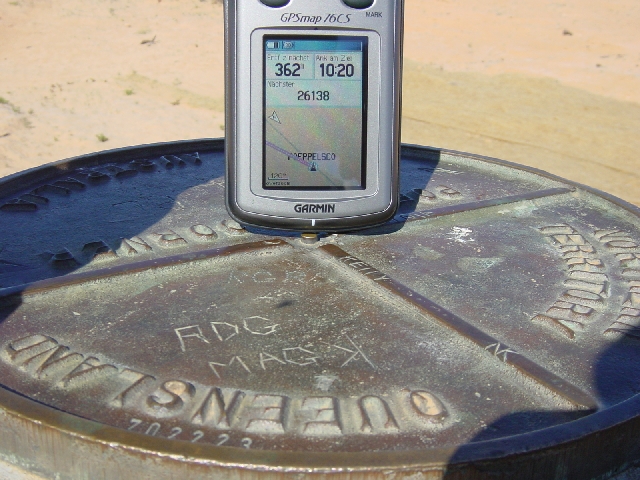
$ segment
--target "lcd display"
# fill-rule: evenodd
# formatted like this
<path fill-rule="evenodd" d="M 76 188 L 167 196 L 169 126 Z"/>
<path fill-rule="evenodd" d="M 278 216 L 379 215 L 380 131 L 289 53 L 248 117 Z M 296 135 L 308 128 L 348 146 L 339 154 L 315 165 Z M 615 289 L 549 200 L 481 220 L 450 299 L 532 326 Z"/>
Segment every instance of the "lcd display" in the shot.
<path fill-rule="evenodd" d="M 366 183 L 367 37 L 339 36 L 264 36 L 263 161 L 263 185 L 264 189 L 331 190 L 365 189 Z"/>

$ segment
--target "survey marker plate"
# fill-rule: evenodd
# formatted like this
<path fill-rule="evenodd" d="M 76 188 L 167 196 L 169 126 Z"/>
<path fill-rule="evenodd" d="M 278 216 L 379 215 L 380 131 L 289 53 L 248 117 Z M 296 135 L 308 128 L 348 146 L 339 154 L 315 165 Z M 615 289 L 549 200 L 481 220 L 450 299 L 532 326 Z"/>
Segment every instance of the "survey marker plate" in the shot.
<path fill-rule="evenodd" d="M 572 478 L 585 478 L 622 468 L 639 457 L 637 442 L 640 372 L 640 228 L 638 209 L 610 196 L 538 171 L 475 155 L 403 145 L 401 165 L 401 207 L 395 218 L 379 228 L 303 239 L 291 232 L 243 228 L 228 217 L 224 204 L 224 143 L 220 140 L 199 140 L 119 149 L 66 160 L 6 177 L 0 185 L 0 409 L 0 456 L 33 471 L 108 478 L 137 471 L 167 479 L 181 472 L 201 476 L 252 472 L 257 477 L 305 473 L 324 475 L 424 475 L 416 478 L 483 478 L 523 470 L 521 478 L 550 478 L 560 471 Z"/>

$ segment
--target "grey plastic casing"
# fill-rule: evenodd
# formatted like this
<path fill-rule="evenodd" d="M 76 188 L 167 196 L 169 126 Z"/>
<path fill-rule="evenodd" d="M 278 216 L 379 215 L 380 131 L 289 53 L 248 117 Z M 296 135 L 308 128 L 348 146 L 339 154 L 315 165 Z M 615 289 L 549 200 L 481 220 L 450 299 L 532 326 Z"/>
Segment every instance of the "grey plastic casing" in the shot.
<path fill-rule="evenodd" d="M 400 114 L 403 28 L 403 0 L 374 0 L 371 6 L 365 9 L 348 7 L 342 0 L 291 0 L 282 7 L 267 6 L 259 0 L 225 0 L 225 4 L 226 190 L 226 206 L 231 217 L 245 225 L 312 232 L 325 231 L 353 230 L 383 223 L 395 215 L 398 205 L 398 167 L 400 143 Z M 264 35 L 305 35 L 356 36 L 368 38 L 367 106 L 366 113 L 366 188 L 362 190 L 276 190 L 263 188 L 263 179 L 264 65 L 263 39 Z M 310 205 L 309 213 L 296 213 L 296 205 Z M 322 205 L 334 205 L 332 213 L 322 213 Z"/>

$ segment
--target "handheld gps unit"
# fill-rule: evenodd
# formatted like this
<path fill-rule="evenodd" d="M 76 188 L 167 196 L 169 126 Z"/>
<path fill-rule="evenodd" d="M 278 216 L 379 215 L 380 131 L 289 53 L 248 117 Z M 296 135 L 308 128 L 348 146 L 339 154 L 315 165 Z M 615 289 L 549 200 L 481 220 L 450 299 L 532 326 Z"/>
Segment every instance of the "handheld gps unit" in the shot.
<path fill-rule="evenodd" d="M 394 215 L 398 204 L 398 174 L 402 48 L 403 0 L 225 0 L 226 170 L 226 201 L 229 214 L 241 224 L 312 232 L 350 230 L 382 223 Z"/>

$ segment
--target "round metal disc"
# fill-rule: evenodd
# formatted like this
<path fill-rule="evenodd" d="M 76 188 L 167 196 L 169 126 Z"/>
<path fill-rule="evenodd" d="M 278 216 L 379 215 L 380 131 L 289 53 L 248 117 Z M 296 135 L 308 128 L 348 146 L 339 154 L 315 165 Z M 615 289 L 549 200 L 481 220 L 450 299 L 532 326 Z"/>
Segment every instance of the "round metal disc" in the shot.
<path fill-rule="evenodd" d="M 348 234 L 317 236 L 244 229 L 228 217 L 224 204 L 224 141 L 202 140 L 121 149 L 66 160 L 4 178 L 0 186 L 0 457 L 36 472 L 74 478 L 250 478 L 296 478 L 301 473 L 354 478 L 588 478 L 622 469 L 640 457 L 636 433 L 640 423 L 640 227 L 638 209 L 619 200 L 547 174 L 489 158 L 404 145 L 401 163 L 401 208 L 394 220 L 382 227 Z"/>

